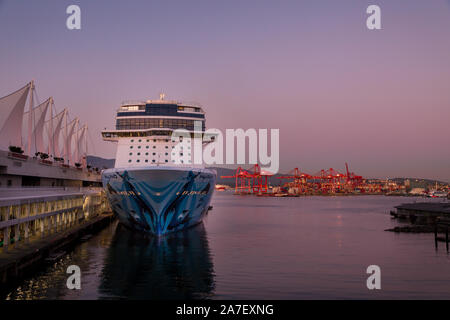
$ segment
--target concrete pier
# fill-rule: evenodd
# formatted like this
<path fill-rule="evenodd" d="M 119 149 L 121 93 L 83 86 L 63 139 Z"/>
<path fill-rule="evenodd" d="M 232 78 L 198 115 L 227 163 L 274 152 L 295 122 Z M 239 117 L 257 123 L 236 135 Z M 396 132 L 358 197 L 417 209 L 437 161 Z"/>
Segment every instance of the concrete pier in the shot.
<path fill-rule="evenodd" d="M 18 188 L 17 190 L 9 189 L 0 189 L 0 284 L 6 284 L 16 280 L 42 263 L 49 254 L 66 246 L 72 245 L 85 234 L 95 231 L 111 221 L 114 217 L 110 212 L 109 206 L 102 188 Z"/>

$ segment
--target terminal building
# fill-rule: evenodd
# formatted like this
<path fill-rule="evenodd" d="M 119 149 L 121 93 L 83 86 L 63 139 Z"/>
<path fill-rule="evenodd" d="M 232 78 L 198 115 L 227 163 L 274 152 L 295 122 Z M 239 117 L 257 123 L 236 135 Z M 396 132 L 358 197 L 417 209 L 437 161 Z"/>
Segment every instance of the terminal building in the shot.
<path fill-rule="evenodd" d="M 52 96 L 41 103 L 36 100 L 34 81 L 32 81 L 19 90 L 0 98 L 0 189 L 7 187 L 11 188 L 26 187 L 74 187 L 101 186 L 101 177 L 98 169 L 91 168 L 87 164 L 87 158 L 88 146 L 87 141 L 88 129 L 87 125 L 81 125 L 77 117 L 70 119 L 68 110 L 64 109 L 57 113 Z"/>

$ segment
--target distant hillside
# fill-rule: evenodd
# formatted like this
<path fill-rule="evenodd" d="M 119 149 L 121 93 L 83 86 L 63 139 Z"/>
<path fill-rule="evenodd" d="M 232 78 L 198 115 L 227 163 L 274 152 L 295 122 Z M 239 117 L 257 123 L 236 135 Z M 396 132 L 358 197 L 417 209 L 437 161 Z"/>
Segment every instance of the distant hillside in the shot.
<path fill-rule="evenodd" d="M 107 168 L 113 168 L 115 163 L 115 159 L 105 159 L 100 157 L 87 155 L 87 164 L 93 166 L 91 167 L 96 167 L 100 169 Z"/>

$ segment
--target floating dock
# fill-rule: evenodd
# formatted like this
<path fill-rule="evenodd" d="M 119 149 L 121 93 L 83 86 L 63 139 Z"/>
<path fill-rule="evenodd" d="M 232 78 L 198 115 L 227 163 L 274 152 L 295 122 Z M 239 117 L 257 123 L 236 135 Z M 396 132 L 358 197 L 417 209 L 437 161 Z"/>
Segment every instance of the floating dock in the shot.
<path fill-rule="evenodd" d="M 399 219 L 409 220 L 411 223 L 420 224 L 434 224 L 439 221 L 443 221 L 450 220 L 450 202 L 431 203 L 433 202 L 421 202 L 419 203 L 409 203 L 400 205 L 395 207 L 396 212 L 391 212 L 391 215 Z"/>

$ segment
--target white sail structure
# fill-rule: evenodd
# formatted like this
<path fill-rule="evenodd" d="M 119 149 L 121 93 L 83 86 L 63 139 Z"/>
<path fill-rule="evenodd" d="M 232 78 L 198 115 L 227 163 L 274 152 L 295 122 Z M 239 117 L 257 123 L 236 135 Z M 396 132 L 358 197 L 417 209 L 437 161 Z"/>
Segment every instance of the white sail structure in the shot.
<path fill-rule="evenodd" d="M 77 145 L 78 143 L 78 151 L 79 153 L 77 162 L 81 163 L 85 165 L 87 153 L 87 125 L 84 125 L 79 131 Z"/>
<path fill-rule="evenodd" d="M 68 124 L 68 110 L 65 109 L 53 117 L 53 112 L 54 102 L 52 96 L 34 108 L 33 104 L 34 90 L 34 82 L 32 81 L 24 87 L 4 97 L 0 98 L 0 150 L 8 150 L 10 146 L 19 147 L 29 156 L 35 156 L 36 152 L 47 153 L 50 158 L 64 158 L 66 164 L 70 164 L 81 163 L 84 168 L 87 151 L 87 126 L 79 127 L 79 120 L 77 117 Z M 28 99 L 29 105 L 28 109 L 25 113 L 25 105 Z"/>
<path fill-rule="evenodd" d="M 8 150 L 9 146 L 13 146 L 22 147 L 22 132 L 24 108 L 31 85 L 31 81 L 30 83 L 13 93 L 4 97 L 0 98 L 0 149 Z"/>
<path fill-rule="evenodd" d="M 35 152 L 40 152 L 44 153 L 46 150 L 44 143 L 44 128 L 46 115 L 50 104 L 52 99 L 49 98 L 38 106 L 33 109 L 33 128 L 31 146 L 31 150 L 32 154 L 37 153 Z"/>
<path fill-rule="evenodd" d="M 60 143 L 60 137 L 63 126 L 64 115 L 65 115 L 66 110 L 64 110 L 52 118 L 52 122 L 48 121 L 47 122 L 47 127 L 49 135 L 49 154 L 51 154 L 55 157 L 61 157 L 62 153 Z M 50 129 L 54 126 L 53 130 Z"/>
<path fill-rule="evenodd" d="M 64 155 L 66 162 L 67 160 L 70 165 L 71 163 L 72 165 L 74 156 L 72 154 L 72 144 L 73 136 L 76 131 L 75 129 L 78 122 L 78 118 L 74 118 L 66 127 L 66 132 L 67 132 L 65 144 L 66 144 L 65 151 L 65 155 Z"/>

